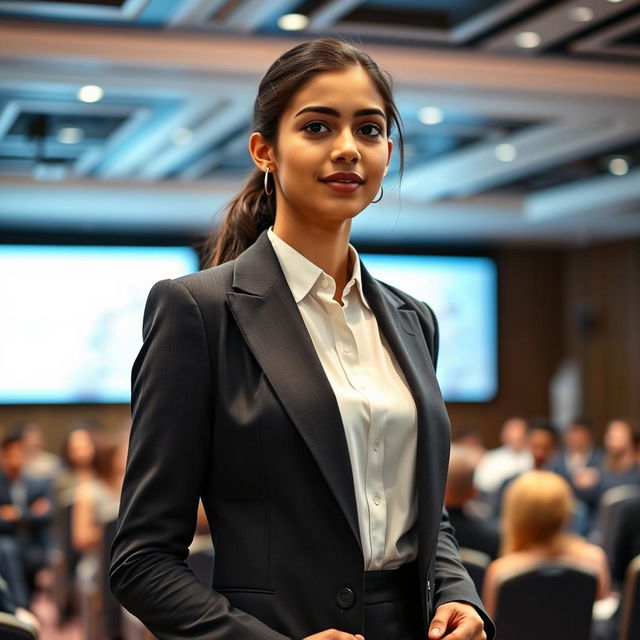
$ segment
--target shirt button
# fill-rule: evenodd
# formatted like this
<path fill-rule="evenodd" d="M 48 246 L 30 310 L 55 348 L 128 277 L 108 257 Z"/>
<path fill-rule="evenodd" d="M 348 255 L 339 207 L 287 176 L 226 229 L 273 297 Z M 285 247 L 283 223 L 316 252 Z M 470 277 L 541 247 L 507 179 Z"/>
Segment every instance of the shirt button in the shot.
<path fill-rule="evenodd" d="M 374 453 L 375 452 L 377 452 L 379 448 L 380 444 L 380 441 L 376 441 L 373 446 Z"/>
<path fill-rule="evenodd" d="M 374 494 L 373 498 L 373 502 L 376 506 L 379 505 L 380 501 L 380 498 L 378 494 Z"/>
<path fill-rule="evenodd" d="M 348 344 L 344 344 L 346 345 L 343 345 L 343 349 L 344 353 L 350 353 L 351 349 L 351 348 Z"/>
<path fill-rule="evenodd" d="M 320 285 L 323 289 L 327 289 L 329 286 L 329 280 L 325 278 L 321 281 Z"/>

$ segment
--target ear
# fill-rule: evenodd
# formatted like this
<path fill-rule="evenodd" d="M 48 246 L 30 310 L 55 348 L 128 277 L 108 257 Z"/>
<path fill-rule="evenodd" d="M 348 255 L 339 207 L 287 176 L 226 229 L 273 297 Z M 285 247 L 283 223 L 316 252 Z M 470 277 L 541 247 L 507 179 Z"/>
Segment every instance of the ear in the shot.
<path fill-rule="evenodd" d="M 392 139 L 388 138 L 387 140 L 388 148 L 388 156 L 385 169 L 384 176 L 387 173 L 390 161 L 391 155 L 393 150 L 394 144 Z"/>
<path fill-rule="evenodd" d="M 254 163 L 259 170 L 264 172 L 268 166 L 272 173 L 277 168 L 275 158 L 272 147 L 263 137 L 259 132 L 253 132 L 249 139 L 249 151 Z"/>

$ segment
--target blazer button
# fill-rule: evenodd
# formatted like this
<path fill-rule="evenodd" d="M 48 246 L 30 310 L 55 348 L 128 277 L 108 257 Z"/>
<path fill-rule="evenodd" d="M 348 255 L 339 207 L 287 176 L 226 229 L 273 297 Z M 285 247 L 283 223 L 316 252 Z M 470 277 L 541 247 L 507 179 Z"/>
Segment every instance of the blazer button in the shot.
<path fill-rule="evenodd" d="M 345 609 L 352 607 L 355 601 L 355 596 L 353 592 L 350 588 L 346 587 L 337 592 L 336 600 L 340 608 Z"/>

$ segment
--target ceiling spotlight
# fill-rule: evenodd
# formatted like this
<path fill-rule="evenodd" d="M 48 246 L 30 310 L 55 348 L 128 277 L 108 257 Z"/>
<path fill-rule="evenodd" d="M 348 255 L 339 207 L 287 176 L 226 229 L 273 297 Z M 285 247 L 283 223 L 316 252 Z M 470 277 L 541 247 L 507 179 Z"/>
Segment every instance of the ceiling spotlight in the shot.
<path fill-rule="evenodd" d="M 99 101 L 103 96 L 104 92 L 102 88 L 98 86 L 94 85 L 85 85 L 78 90 L 77 94 L 77 98 L 81 101 L 87 103 L 93 103 Z"/>
<path fill-rule="evenodd" d="M 569 19 L 575 22 L 590 22 L 594 17 L 594 12 L 592 8 L 587 6 L 576 6 L 571 8 L 567 11 L 567 15 Z"/>
<path fill-rule="evenodd" d="M 84 132 L 82 129 L 75 127 L 64 127 L 59 130 L 56 137 L 59 142 L 66 144 L 76 144 L 80 142 L 84 137 Z"/>
<path fill-rule="evenodd" d="M 524 32 L 520 32 L 514 37 L 514 41 L 517 46 L 521 48 L 535 48 L 539 46 L 542 40 L 541 36 L 537 33 L 532 31 L 528 31 Z"/>
<path fill-rule="evenodd" d="M 302 30 L 306 28 L 309 22 L 309 19 L 307 15 L 296 13 L 289 13 L 291 14 L 286 14 L 280 17 L 277 22 L 278 27 L 283 30 L 293 31 Z"/>
<path fill-rule="evenodd" d="M 171 138 L 172 142 L 176 145 L 183 146 L 189 144 L 193 139 L 193 133 L 191 129 L 185 128 L 178 128 L 173 130 L 171 134 Z"/>
<path fill-rule="evenodd" d="M 628 174 L 629 169 L 629 165 L 628 160 L 622 157 L 616 157 L 610 159 L 608 163 L 608 171 L 614 175 L 621 176 Z"/>
<path fill-rule="evenodd" d="M 516 158 L 517 154 L 516 148 L 511 144 L 507 143 L 503 143 L 496 146 L 494 150 L 494 154 L 497 159 L 502 162 L 511 162 Z"/>
<path fill-rule="evenodd" d="M 427 125 L 433 125 L 438 124 L 442 122 L 444 118 L 443 111 L 438 107 L 430 106 L 422 108 L 419 112 L 418 117 L 421 122 Z"/>
<path fill-rule="evenodd" d="M 624 0 L 606 0 L 610 3 L 620 3 Z"/>

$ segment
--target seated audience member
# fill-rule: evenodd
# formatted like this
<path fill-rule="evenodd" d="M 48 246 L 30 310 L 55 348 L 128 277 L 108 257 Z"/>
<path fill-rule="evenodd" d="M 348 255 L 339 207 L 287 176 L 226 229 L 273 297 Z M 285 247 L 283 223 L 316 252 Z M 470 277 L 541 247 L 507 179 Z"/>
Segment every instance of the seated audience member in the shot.
<path fill-rule="evenodd" d="M 586 526 L 582 533 L 587 533 L 588 524 L 592 517 L 596 507 L 597 492 L 604 461 L 604 454 L 602 450 L 594 445 L 592 429 L 588 421 L 584 419 L 576 419 L 569 424 L 564 432 L 564 448 L 554 459 L 550 465 L 550 469 L 562 475 L 570 484 L 579 503 L 584 505 Z"/>
<path fill-rule="evenodd" d="M 25 472 L 34 477 L 51 480 L 56 476 L 61 467 L 61 460 L 58 456 L 48 451 L 44 450 L 42 434 L 40 426 L 34 422 L 22 422 L 17 430 L 21 434 L 25 458 Z"/>
<path fill-rule="evenodd" d="M 483 496 L 492 497 L 498 491 L 505 479 L 532 468 L 532 460 L 530 452 L 526 447 L 527 423 L 523 418 L 514 417 L 507 420 L 504 424 L 501 431 L 501 437 L 502 447 L 486 452 L 476 469 L 474 483 Z"/>
<path fill-rule="evenodd" d="M 70 504 L 73 500 L 75 490 L 79 483 L 93 479 L 95 475 L 95 468 L 96 448 L 95 437 L 89 429 L 81 425 L 70 427 L 63 441 L 62 448 L 62 467 L 54 481 L 54 489 L 57 506 L 65 506 Z"/>
<path fill-rule="evenodd" d="M 485 454 L 486 451 L 481 434 L 478 430 L 472 427 L 462 427 L 456 430 L 452 438 L 452 442 L 465 447 L 469 455 L 473 456 L 474 468 L 478 464 Z"/>
<path fill-rule="evenodd" d="M 541 418 L 530 421 L 528 426 L 526 440 L 526 447 L 531 457 L 533 470 L 541 470 L 548 469 L 557 453 L 559 438 L 558 433 L 553 425 L 547 419 Z M 499 517 L 503 502 L 503 496 L 507 487 L 521 474 L 517 473 L 504 480 L 498 491 L 494 506 L 496 515 Z"/>
<path fill-rule="evenodd" d="M 633 484 L 640 484 L 640 468 L 637 464 L 633 429 L 629 421 L 618 419 L 611 421 L 607 426 L 604 437 L 605 457 L 597 494 L 598 499 L 609 489 L 622 485 Z"/>
<path fill-rule="evenodd" d="M 53 512 L 49 481 L 31 477 L 24 472 L 24 452 L 20 433 L 6 436 L 0 444 L 0 553 L 3 557 L 0 561 L 6 572 L 5 577 L 18 605 L 28 609 L 34 587 L 37 573 L 47 565 L 49 546 L 49 527 Z"/>
<path fill-rule="evenodd" d="M 81 583 L 95 585 L 102 560 L 101 548 L 104 525 L 117 517 L 121 489 L 126 462 L 127 448 L 126 434 L 118 434 L 111 437 L 104 437 L 98 446 L 96 460 L 96 476 L 82 481 L 76 487 L 71 519 L 72 531 L 72 542 L 75 550 L 82 555 L 75 574 Z"/>
<path fill-rule="evenodd" d="M 611 570 L 614 581 L 621 587 L 624 583 L 626 571 L 630 563 L 640 552 L 640 496 L 631 499 L 621 506 L 617 519 L 618 526 L 614 536 L 612 565 Z"/>
<path fill-rule="evenodd" d="M 461 445 L 452 444 L 447 482 L 444 501 L 449 514 L 451 523 L 455 530 L 455 536 L 460 546 L 482 552 L 495 559 L 498 553 L 499 541 L 499 535 L 497 529 L 492 522 L 478 517 L 465 511 L 465 505 L 474 498 L 476 491 L 473 482 L 475 463 L 473 453 Z"/>
<path fill-rule="evenodd" d="M 556 473 L 536 470 L 524 473 L 512 482 L 505 494 L 501 525 L 502 539 L 502 555 L 488 566 L 483 589 L 483 601 L 490 615 L 496 615 L 496 590 L 498 581 L 514 571 L 529 569 L 552 561 L 567 561 L 594 571 L 598 576 L 597 599 L 608 597 L 610 588 L 610 578 L 606 557 L 602 549 L 569 532 L 567 528 L 572 514 L 574 497 L 567 481 Z"/>

